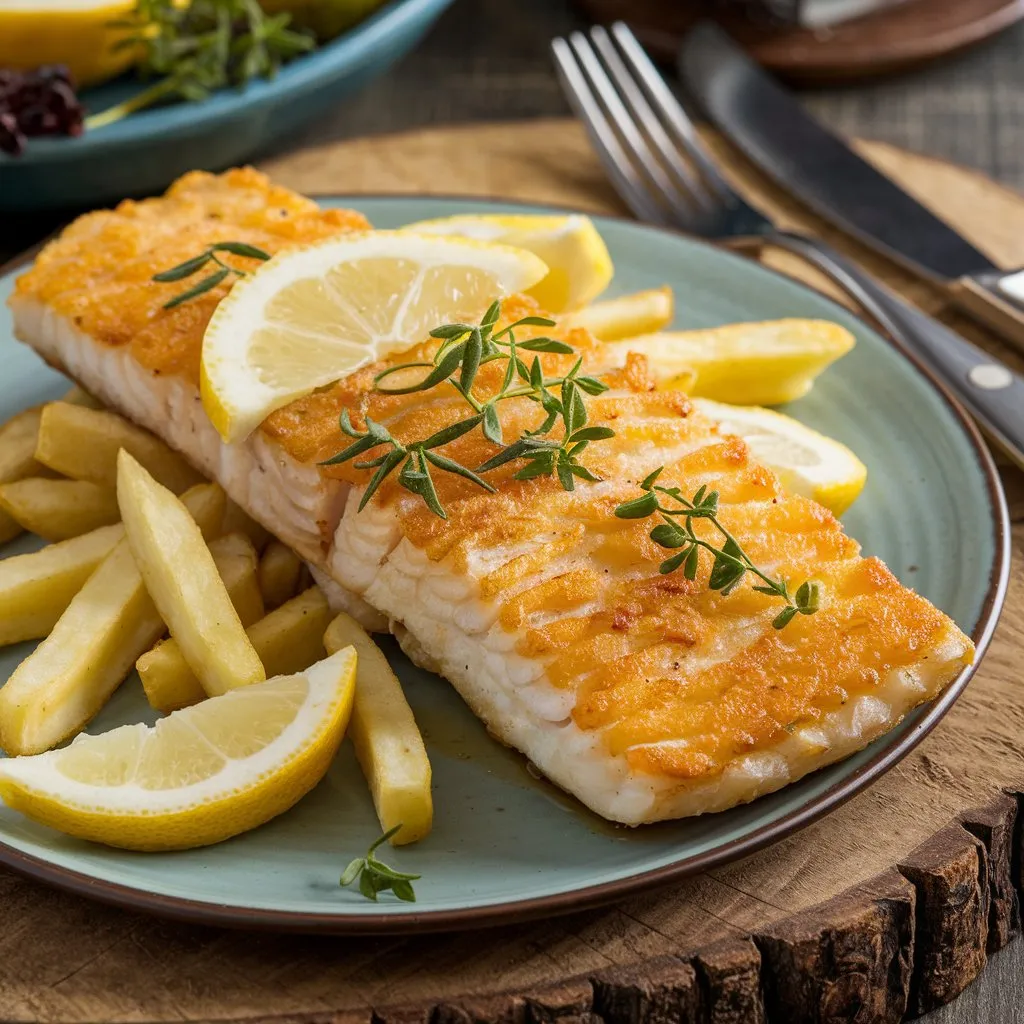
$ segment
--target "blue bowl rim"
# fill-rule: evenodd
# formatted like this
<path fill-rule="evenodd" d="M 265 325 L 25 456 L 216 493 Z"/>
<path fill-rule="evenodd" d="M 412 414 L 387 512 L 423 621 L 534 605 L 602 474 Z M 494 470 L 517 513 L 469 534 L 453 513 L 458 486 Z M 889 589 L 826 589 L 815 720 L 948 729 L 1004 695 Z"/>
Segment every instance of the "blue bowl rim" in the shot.
<path fill-rule="evenodd" d="M 983 477 L 993 513 L 993 557 L 984 601 L 971 636 L 976 648 L 975 658 L 928 708 L 912 730 L 879 751 L 862 766 L 798 808 L 745 835 L 687 859 L 620 879 L 551 895 L 472 908 L 393 914 L 352 915 L 254 909 L 161 895 L 56 866 L 42 858 L 11 848 L 0 840 L 0 864 L 27 877 L 99 902 L 192 924 L 281 933 L 351 935 L 364 934 L 409 935 L 516 924 L 605 905 L 640 892 L 672 884 L 752 854 L 812 824 L 878 780 L 923 741 L 959 699 L 984 658 L 1001 615 L 1008 588 L 1011 556 L 1011 533 L 1008 506 L 996 464 L 980 432 L 958 400 L 915 353 L 821 291 L 760 263 L 761 269 L 824 300 L 840 314 L 853 317 L 901 356 L 939 395 L 970 444 Z M 640 223 L 632 218 L 562 205 L 497 196 L 450 193 L 350 193 L 310 192 L 309 198 L 356 204 L 360 199 L 474 202 L 581 214 L 686 241 L 738 261 L 746 258 L 727 247 L 670 228 Z M 32 260 L 45 241 L 0 266 L 0 276 L 6 276 Z"/>
<path fill-rule="evenodd" d="M 199 103 L 182 102 L 141 111 L 107 127 L 87 132 L 76 138 L 36 138 L 20 157 L 0 154 L 0 171 L 6 165 L 20 169 L 37 165 L 70 162 L 115 150 L 121 145 L 147 143 L 167 134 L 183 135 L 204 133 L 265 102 L 283 103 L 332 77 L 339 71 L 354 69 L 374 59 L 381 48 L 393 34 L 424 19 L 438 16 L 454 0 L 391 0 L 362 22 L 315 50 L 285 65 L 274 78 L 254 81 L 241 88 L 224 88 Z"/>

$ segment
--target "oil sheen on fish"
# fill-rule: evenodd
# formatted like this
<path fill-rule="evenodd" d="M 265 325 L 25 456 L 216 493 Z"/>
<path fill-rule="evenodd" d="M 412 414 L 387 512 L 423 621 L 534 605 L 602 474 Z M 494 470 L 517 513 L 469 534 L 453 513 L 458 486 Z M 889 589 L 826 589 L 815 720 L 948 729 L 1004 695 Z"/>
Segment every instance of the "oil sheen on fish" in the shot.
<path fill-rule="evenodd" d="M 654 390 L 641 357 L 603 375 L 611 390 L 588 401 L 590 422 L 610 424 L 617 436 L 589 447 L 586 464 L 602 479 L 567 492 L 552 478 L 516 481 L 514 464 L 489 473 L 493 495 L 454 475 L 437 474 L 436 485 L 449 519 L 441 520 L 390 478 L 362 513 L 356 510 L 369 471 L 317 465 L 345 445 L 337 417 L 346 408 L 358 426 L 368 413 L 400 439 L 420 438 L 467 415 L 454 392 L 385 396 L 371 388 L 379 363 L 274 413 L 243 443 L 225 446 L 206 418 L 197 393 L 202 332 L 226 286 L 170 311 L 161 308 L 169 292 L 150 277 L 226 237 L 272 250 L 367 226 L 358 212 L 325 211 L 248 170 L 184 177 L 166 197 L 83 217 L 52 242 L 18 283 L 11 304 L 19 337 L 110 405 L 160 435 L 223 485 L 234 499 L 311 563 L 333 598 L 374 629 L 390 626 L 416 656 L 446 676 L 495 737 L 523 752 L 552 780 L 608 819 L 633 824 L 720 810 L 778 789 L 814 769 L 847 756 L 894 726 L 910 708 L 939 694 L 973 658 L 973 645 L 947 616 L 900 583 L 877 558 L 864 558 L 829 511 L 807 499 L 785 494 L 774 474 L 752 461 L 743 441 L 721 433 L 678 392 Z M 821 585 L 821 610 L 775 630 L 779 601 L 744 584 L 726 596 L 707 588 L 711 557 L 704 553 L 696 580 L 657 571 L 664 553 L 648 537 L 651 521 L 616 519 L 615 506 L 638 494 L 638 481 L 662 464 L 664 480 L 692 493 L 704 485 L 720 492 L 720 519 L 758 566 L 790 581 L 812 578 Z M 505 438 L 516 438 L 543 418 L 533 402 L 517 399 L 501 403 Z M 476 431 L 451 443 L 444 452 L 469 467 L 485 462 L 497 449 Z M 584 331 L 566 336 L 594 368 L 607 364 L 607 355 Z M 504 318 L 532 311 L 529 299 L 507 299 Z M 488 364 L 478 378 L 481 393 L 496 385 L 497 365 Z M 548 374 L 565 368 L 567 356 L 544 355 Z"/>

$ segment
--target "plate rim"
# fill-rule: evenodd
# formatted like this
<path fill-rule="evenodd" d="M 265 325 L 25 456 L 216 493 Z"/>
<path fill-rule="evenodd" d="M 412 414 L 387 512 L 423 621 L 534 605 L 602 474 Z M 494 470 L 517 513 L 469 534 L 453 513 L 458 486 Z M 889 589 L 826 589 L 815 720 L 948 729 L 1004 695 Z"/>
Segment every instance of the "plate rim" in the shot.
<path fill-rule="evenodd" d="M 347 914 L 341 908 L 328 912 L 261 909 L 162 894 L 98 878 L 11 847 L 0 837 L 0 866 L 63 891 L 131 911 L 149 913 L 167 919 L 198 925 L 283 933 L 349 935 L 415 934 L 493 927 L 590 909 L 648 890 L 663 887 L 752 854 L 816 822 L 879 779 L 921 743 L 958 700 L 984 659 L 1004 606 L 1009 579 L 1011 535 L 1008 508 L 1002 483 L 991 452 L 964 407 L 921 359 L 894 338 L 816 288 L 713 241 L 667 227 L 643 223 L 629 217 L 560 204 L 489 195 L 453 193 L 365 192 L 308 192 L 308 198 L 357 202 L 361 199 L 411 201 L 431 200 L 513 206 L 587 215 L 692 244 L 744 262 L 752 262 L 771 275 L 812 293 L 881 338 L 940 396 L 957 426 L 966 436 L 985 481 L 986 494 L 991 505 L 994 549 L 985 596 L 972 636 L 977 656 L 928 707 L 921 720 L 892 746 L 882 749 L 862 766 L 803 805 L 741 837 L 685 859 L 623 878 L 543 896 L 471 907 L 418 912 Z M 31 261 L 55 233 L 0 266 L 0 277 L 5 277 Z"/>

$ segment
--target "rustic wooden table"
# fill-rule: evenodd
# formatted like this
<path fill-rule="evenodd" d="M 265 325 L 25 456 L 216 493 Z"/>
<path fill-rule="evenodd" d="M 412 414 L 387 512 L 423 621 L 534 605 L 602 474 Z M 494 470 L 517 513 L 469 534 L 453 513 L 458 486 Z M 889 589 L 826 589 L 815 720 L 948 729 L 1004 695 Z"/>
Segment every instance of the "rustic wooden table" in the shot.
<path fill-rule="evenodd" d="M 1017 815 L 1024 775 L 1024 707 L 1019 686 L 1024 626 L 1024 474 L 1005 469 L 1014 525 L 1010 601 L 983 666 L 933 736 L 872 787 L 806 830 L 741 862 L 607 908 L 489 931 L 425 937 L 338 939 L 262 935 L 175 924 L 94 904 L 0 871 L 0 1020 L 53 1022 L 241 1020 L 251 1024 L 440 1024 L 444 1022 L 611 1024 L 665 1021 L 724 1024 L 897 1021 L 904 1015 L 938 1010 L 971 985 L 961 1004 L 931 1021 L 1002 1023 L 1021 1019 L 1016 958 L 1022 841 Z M 621 212 L 580 128 L 567 120 L 441 128 L 313 147 L 270 161 L 265 168 L 282 182 L 310 192 L 426 191 L 505 195 Z M 883 168 L 943 211 L 996 259 L 1024 263 L 1024 200 L 976 174 L 876 143 L 865 150 Z M 723 164 L 748 193 L 786 223 L 822 229 L 719 148 Z M 939 297 L 862 252 L 853 254 L 930 309 Z M 993 985 L 972 985 L 991 956 L 999 973 Z M 998 341 L 953 320 L 981 343 L 999 351 Z M 459 160 L 468 148 L 486 159 Z"/>
<path fill-rule="evenodd" d="M 980 978 L 958 999 L 921 1018 L 931 1024 L 1006 1024 L 1024 1020 L 1024 942 L 997 951 L 1017 930 L 1013 884 L 1020 886 L 1020 827 L 1010 828 L 1016 799 L 995 800 L 1002 787 L 1024 784 L 1024 706 L 1016 693 L 1024 631 L 1024 477 L 1005 472 L 1015 521 L 1015 575 L 1007 614 L 985 665 L 959 705 L 924 747 L 868 792 L 819 825 L 739 866 L 615 909 L 495 934 L 490 954 L 482 936 L 412 942 L 273 939 L 168 925 L 86 903 L 0 873 L 0 900 L 8 923 L 0 937 L 0 1020 L 207 1020 L 293 1014 L 293 1020 L 368 1020 L 360 1006 L 413 1003 L 417 1009 L 384 1016 L 394 1020 L 470 1020 L 453 1006 L 470 993 L 533 987 L 644 960 L 685 988 L 678 955 L 701 952 L 704 977 L 715 962 L 708 943 L 729 935 L 749 956 L 766 955 L 769 1002 L 796 998 L 802 1010 L 775 1011 L 771 1021 L 889 1019 L 905 1003 L 917 1011 L 947 1001 L 989 961 Z M 453 138 L 487 154 L 454 183 L 445 153 L 454 136 L 423 131 L 372 140 L 344 141 L 431 124 L 545 117 L 565 112 L 547 57 L 547 39 L 576 25 L 576 16 L 557 0 L 458 0 L 419 51 L 300 140 L 293 152 L 269 161 L 275 173 L 294 187 L 324 191 L 427 190 L 510 194 L 612 210 L 617 204 L 580 134 L 554 123 L 485 128 Z M 968 163 L 1017 187 L 1024 186 L 1022 31 L 939 68 L 849 91 L 810 94 L 807 101 L 842 129 Z M 872 156 L 955 218 L 977 243 L 1008 263 L 1024 264 L 1024 201 L 960 170 L 876 146 Z M 0 247 L 9 253 L 42 235 L 54 223 L 28 218 L 2 226 Z M 736 169 L 746 186 L 795 222 L 802 215 L 747 172 Z M 931 309 L 939 300 L 888 266 L 864 261 Z M 494 1019 L 525 1003 L 477 1006 L 476 1019 Z M 899 862 L 904 874 L 887 874 L 879 891 L 877 875 Z M 738 1005 L 729 1021 L 757 1020 Z M 849 885 L 860 885 L 851 898 L 831 899 Z M 943 824 L 964 812 L 967 828 Z M 998 349 L 995 341 L 965 327 L 980 342 Z M 779 992 L 785 979 L 807 990 Z"/>

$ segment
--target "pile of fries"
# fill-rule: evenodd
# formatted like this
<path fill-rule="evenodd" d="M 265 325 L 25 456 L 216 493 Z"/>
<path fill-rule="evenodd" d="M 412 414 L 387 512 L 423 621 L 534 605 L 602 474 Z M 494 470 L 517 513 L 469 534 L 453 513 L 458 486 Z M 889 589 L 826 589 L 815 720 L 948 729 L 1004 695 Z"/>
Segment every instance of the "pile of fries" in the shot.
<path fill-rule="evenodd" d="M 39 640 L 0 690 L 0 746 L 8 756 L 42 753 L 72 739 L 95 717 L 135 668 L 151 707 L 164 714 L 268 677 L 298 673 L 343 646 L 354 646 L 358 656 L 356 692 L 349 732 L 385 832 L 402 825 L 391 843 L 412 843 L 429 833 L 432 821 L 431 772 L 421 736 L 396 676 L 368 634 L 346 614 L 333 618 L 324 595 L 313 583 L 303 562 L 159 439 L 99 405 L 76 387 L 61 400 L 20 413 L 0 428 L 0 544 L 28 531 L 52 543 L 34 552 L 0 558 L 0 646 Z"/>

